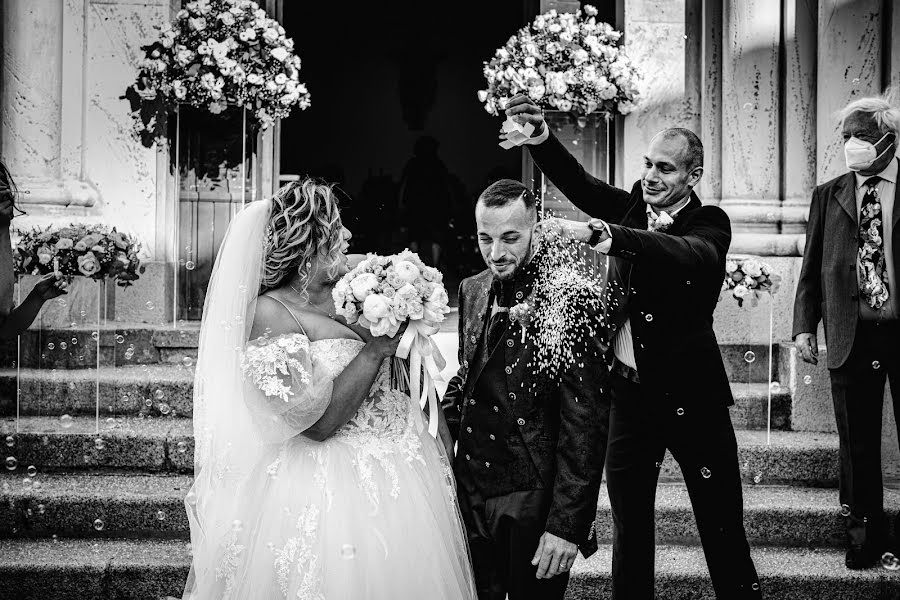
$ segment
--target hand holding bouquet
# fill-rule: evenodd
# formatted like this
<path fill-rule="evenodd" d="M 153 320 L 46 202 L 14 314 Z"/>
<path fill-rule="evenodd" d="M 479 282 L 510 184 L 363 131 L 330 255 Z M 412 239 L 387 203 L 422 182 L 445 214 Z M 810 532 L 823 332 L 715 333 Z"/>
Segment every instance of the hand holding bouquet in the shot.
<path fill-rule="evenodd" d="M 442 282 L 443 276 L 437 269 L 426 266 L 416 254 L 407 250 L 397 255 L 383 256 L 371 254 L 340 280 L 333 290 L 336 311 L 350 324 L 358 323 L 369 330 L 375 337 L 396 335 L 402 325 L 409 323 L 397 349 L 397 357 L 411 359 L 408 373 L 411 395 L 419 399 L 423 408 L 426 401 L 430 403 L 429 430 L 433 437 L 437 435 L 437 404 L 433 381 L 438 380 L 446 362 L 431 337 L 437 332 L 449 309 L 447 292 Z M 424 385 L 419 385 L 422 366 L 426 367 Z"/>

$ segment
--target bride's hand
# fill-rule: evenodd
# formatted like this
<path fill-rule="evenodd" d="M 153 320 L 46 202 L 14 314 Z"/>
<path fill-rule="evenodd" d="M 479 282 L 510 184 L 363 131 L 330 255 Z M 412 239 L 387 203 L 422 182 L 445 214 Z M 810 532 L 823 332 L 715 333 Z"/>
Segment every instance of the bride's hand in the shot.
<path fill-rule="evenodd" d="M 408 325 L 408 322 L 402 325 L 394 336 L 383 336 L 373 337 L 367 329 L 366 333 L 366 337 L 362 338 L 366 341 L 366 346 L 376 353 L 382 358 L 387 358 L 395 355 L 398 346 Z"/>

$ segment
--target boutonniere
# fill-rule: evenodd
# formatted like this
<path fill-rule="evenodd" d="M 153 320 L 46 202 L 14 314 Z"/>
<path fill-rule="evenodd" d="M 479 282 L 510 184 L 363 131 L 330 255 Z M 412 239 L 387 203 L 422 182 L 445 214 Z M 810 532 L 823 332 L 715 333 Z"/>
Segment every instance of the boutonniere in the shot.
<path fill-rule="evenodd" d="M 509 309 L 509 318 L 511 322 L 519 323 L 521 327 L 521 341 L 524 345 L 525 341 L 526 329 L 531 319 L 532 307 L 528 302 L 522 302 Z"/>
<path fill-rule="evenodd" d="M 674 223 L 674 219 L 669 213 L 665 212 L 660 212 L 656 217 L 652 224 L 651 230 L 654 231 L 663 232 Z"/>

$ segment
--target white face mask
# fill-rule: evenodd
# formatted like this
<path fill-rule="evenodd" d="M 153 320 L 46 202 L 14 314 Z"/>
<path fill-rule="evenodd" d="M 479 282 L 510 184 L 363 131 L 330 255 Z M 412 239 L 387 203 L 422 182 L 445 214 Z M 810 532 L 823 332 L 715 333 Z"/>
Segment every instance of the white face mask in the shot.
<path fill-rule="evenodd" d="M 855 137 L 852 137 L 845 142 L 844 150 L 847 168 L 852 171 L 858 171 L 865 170 L 871 167 L 873 163 L 892 147 L 890 144 L 879 154 L 874 144 L 861 140 Z M 886 133 L 876 144 L 881 143 L 891 133 Z"/>

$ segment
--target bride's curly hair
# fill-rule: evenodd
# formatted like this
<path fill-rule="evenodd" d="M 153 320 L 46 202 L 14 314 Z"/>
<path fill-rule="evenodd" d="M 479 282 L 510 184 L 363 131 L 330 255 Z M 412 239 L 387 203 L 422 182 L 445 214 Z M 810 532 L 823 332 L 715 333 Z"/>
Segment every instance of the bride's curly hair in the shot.
<path fill-rule="evenodd" d="M 293 272 L 298 271 L 302 277 L 309 277 L 309 261 L 316 256 L 324 260 L 330 277 L 335 276 L 341 260 L 342 234 L 342 224 L 337 198 L 332 185 L 306 178 L 302 180 L 288 183 L 277 191 L 271 199 L 272 207 L 266 230 L 266 252 L 261 282 L 263 291 L 280 287 L 288 281 Z"/>

